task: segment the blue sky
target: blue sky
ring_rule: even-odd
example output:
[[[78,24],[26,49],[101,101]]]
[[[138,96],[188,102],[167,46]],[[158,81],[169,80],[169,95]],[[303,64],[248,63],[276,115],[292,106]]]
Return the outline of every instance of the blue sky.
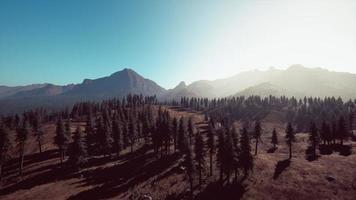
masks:
[[[242,71],[258,68],[263,69],[270,67],[285,68],[291,64],[299,63],[312,67],[325,67],[331,70],[356,72],[356,5],[352,0],[336,1],[331,0],[297,1],[272,0],[268,1],[254,0],[241,1],[171,0],[104,0],[71,0],[52,1],[44,0],[0,0],[0,85],[19,85],[48,82],[58,84],[79,83],[85,78],[98,78],[128,67],[149,78],[166,88],[174,87],[181,80],[189,82],[201,79],[212,79],[226,77]]]

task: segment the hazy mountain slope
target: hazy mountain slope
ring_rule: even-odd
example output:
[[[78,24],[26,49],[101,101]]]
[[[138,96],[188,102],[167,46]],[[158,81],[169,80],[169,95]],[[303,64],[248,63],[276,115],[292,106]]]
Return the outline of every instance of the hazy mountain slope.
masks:
[[[102,97],[123,96],[129,94],[129,93],[147,95],[160,95],[166,90],[154,82],[141,76],[134,71],[130,69],[125,69],[115,73],[110,76],[93,80],[85,79],[82,84],[79,84],[73,87],[73,89],[68,91],[63,94],[67,95],[77,95]]]
[[[278,76],[272,79],[266,79],[265,81],[269,83],[268,85],[258,85],[250,87],[242,91],[237,93],[236,95],[257,95],[261,94],[266,95],[272,94],[271,95],[279,96],[282,95],[299,97],[310,96],[315,96],[319,97],[332,96],[341,97],[345,99],[356,98],[356,92],[355,88],[356,84],[356,74],[335,72],[331,72],[327,70],[318,68],[311,69],[298,65],[294,65],[284,71]]]
[[[330,96],[339,96],[345,99],[356,98],[356,92],[355,88],[356,84],[356,74],[336,72],[332,72],[321,68],[306,68],[300,65],[293,65],[286,70],[278,70],[272,68],[266,71],[255,70],[241,73],[226,79],[220,79],[212,81],[198,81],[184,87],[179,87],[179,89],[175,89],[169,90],[170,95],[164,96],[167,98],[180,98],[180,96],[201,97],[207,97],[211,98],[216,97],[221,97],[233,95],[267,95],[271,94],[277,96],[281,95],[301,97],[308,96],[317,96],[321,97]]]
[[[234,96],[249,96],[256,95],[264,97],[271,95],[274,96],[303,96],[303,94],[295,91],[290,91],[281,87],[268,82],[266,83],[259,84],[255,86],[249,87],[242,91],[235,94]]]
[[[62,86],[48,84],[42,87],[24,91],[20,91],[0,100],[0,113],[13,113],[41,106],[56,109],[73,105],[75,102],[87,100],[100,100],[112,97],[121,97],[131,93],[131,94],[154,95],[162,95],[165,91],[165,89],[161,87],[154,82],[141,76],[131,69],[125,69],[115,73],[110,76],[92,80],[86,79],[81,84]]]
[[[29,91],[40,88],[44,87],[49,84],[31,84],[33,85],[21,86],[10,87],[8,86],[0,86],[0,99],[3,98],[5,98],[16,94],[20,92]]]

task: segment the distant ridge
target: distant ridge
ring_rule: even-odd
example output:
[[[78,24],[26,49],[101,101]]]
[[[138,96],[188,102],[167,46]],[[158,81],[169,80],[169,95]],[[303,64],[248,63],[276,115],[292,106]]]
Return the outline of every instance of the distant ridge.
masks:
[[[143,77],[133,70],[128,68],[122,70],[114,73],[109,76],[96,79],[84,79],[82,83],[78,84],[71,84],[64,86],[49,84],[35,84],[27,86],[10,87],[4,86],[0,86],[0,113],[8,113],[21,112],[28,109],[41,106],[53,108],[69,106],[78,101],[84,101],[88,100],[92,101],[105,99],[115,97],[122,97],[129,94],[156,95],[161,101],[176,99],[183,97],[203,97],[214,98],[234,96],[244,96],[255,95],[266,96],[271,95],[278,96],[301,97],[308,96],[321,97],[330,96],[341,97],[347,100],[351,98],[356,98],[356,75],[351,73],[333,72],[320,68],[307,68],[301,65],[292,65],[287,70],[282,70],[271,68],[266,71],[255,70],[244,72],[228,78],[215,80],[211,81],[207,80],[196,81],[188,85],[182,81],[175,88],[167,90],[157,84],[153,81]]]

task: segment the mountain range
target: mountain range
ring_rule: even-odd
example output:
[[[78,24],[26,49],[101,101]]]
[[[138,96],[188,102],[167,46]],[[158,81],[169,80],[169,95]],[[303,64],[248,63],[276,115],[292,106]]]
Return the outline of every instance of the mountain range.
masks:
[[[343,99],[356,98],[356,74],[329,71],[321,68],[307,68],[301,65],[292,65],[287,70],[282,70],[271,68],[265,71],[257,70],[243,72],[231,77],[225,79],[211,80],[202,80],[194,82],[188,85],[184,82],[179,83],[175,88],[167,90],[157,84],[153,81],[143,77],[131,69],[124,69],[106,77],[95,79],[85,79],[81,84],[71,84],[63,86],[50,84],[36,84],[25,86],[7,87],[9,86],[0,86],[0,113],[14,113],[40,106],[55,108],[61,108],[65,106],[69,106],[78,101],[90,100],[91,101],[100,100],[115,97],[120,97],[130,94],[155,95],[161,100],[179,99],[183,96],[190,97],[205,97],[212,98],[232,96],[246,96],[255,95],[266,96],[270,95],[279,96],[293,96],[298,97],[311,96],[320,97],[331,96],[342,97]]]

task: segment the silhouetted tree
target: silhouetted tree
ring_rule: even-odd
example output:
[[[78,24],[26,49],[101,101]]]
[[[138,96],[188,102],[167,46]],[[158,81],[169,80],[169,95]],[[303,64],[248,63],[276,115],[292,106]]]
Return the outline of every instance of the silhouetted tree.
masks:
[[[189,118],[188,123],[188,131],[187,129],[189,138],[189,144],[192,144],[192,138],[194,134],[194,125],[192,119],[193,118]]]
[[[109,156],[111,152],[112,148],[112,141],[111,128],[109,123],[107,122],[109,121],[104,121],[103,118],[100,117],[97,124],[97,134],[99,137],[100,148],[103,155]]]
[[[319,139],[318,130],[316,124],[312,121],[310,124],[310,131],[309,140],[310,142],[313,155],[314,158],[316,155],[316,149],[319,143]]]
[[[239,156],[240,166],[244,172],[245,177],[248,176],[249,172],[253,170],[253,158],[251,154],[250,138],[249,138],[247,129],[245,128],[247,127],[243,127],[241,134],[240,147],[241,151]]]
[[[56,131],[56,135],[54,139],[54,144],[58,147],[60,156],[60,160],[62,164],[64,159],[65,154],[64,153],[67,148],[67,147],[69,143],[69,135],[67,135],[65,129],[64,124],[61,118],[60,117],[57,123]]]
[[[179,128],[178,121],[176,117],[174,117],[172,124],[172,132],[173,142],[174,148],[174,152],[176,152],[177,148],[178,132]]]
[[[88,116],[87,120],[86,129],[85,127],[86,139],[87,153],[90,155],[92,155],[94,152],[96,142],[95,137],[95,124],[91,112]]]
[[[9,149],[11,145],[10,141],[9,130],[4,124],[0,122],[0,182],[2,179],[2,172],[3,167],[6,163],[9,157]]]
[[[131,119],[129,121],[129,135],[130,147],[130,151],[133,152],[133,147],[135,142],[135,138],[137,134],[137,131],[136,122],[132,116]]]
[[[272,133],[272,137],[271,142],[272,143],[274,148],[276,148],[278,144],[278,137],[276,129],[274,128]]]
[[[210,163],[210,176],[212,176],[213,168],[213,156],[215,152],[215,129],[211,126],[213,125],[209,124],[207,135],[208,139],[207,141],[207,145],[209,153]]]
[[[340,116],[338,122],[338,139],[340,140],[340,144],[343,145],[344,140],[347,140],[348,138],[349,133],[347,129],[346,122],[343,116]]]
[[[193,195],[193,176],[195,172],[195,167],[194,167],[192,151],[189,145],[187,143],[185,149],[186,149],[184,159],[184,165],[186,169],[186,174],[187,174],[190,186],[191,195]]]
[[[235,159],[232,135],[230,130],[228,129],[227,128],[226,133],[224,148],[225,151],[224,156],[224,162],[225,170],[224,168],[225,173],[227,176],[227,182],[229,183],[232,170],[234,169],[234,159]]]
[[[17,131],[17,135],[16,140],[18,144],[19,148],[20,155],[19,172],[20,176],[22,176],[23,168],[25,153],[25,148],[26,142],[30,133],[31,132],[29,123],[27,119],[25,119],[24,118],[22,127],[18,128]]]
[[[289,122],[287,125],[285,133],[286,133],[286,142],[289,147],[289,159],[293,158],[292,157],[292,144],[295,140],[294,130],[291,123]]]
[[[185,150],[187,143],[186,145],[187,140],[186,135],[186,129],[184,121],[184,119],[185,118],[181,117],[179,122],[178,139],[178,147],[179,151],[183,154],[184,153],[186,149]]]
[[[195,138],[195,159],[198,164],[199,178],[199,186],[201,186],[202,178],[202,171],[204,167],[204,155],[205,157],[204,143],[203,138],[199,130],[198,130],[196,135]]]
[[[38,144],[38,146],[40,153],[42,153],[42,149],[43,135],[43,131],[41,129],[41,119],[39,115],[37,114],[36,113],[34,120],[33,128],[33,132],[36,138],[36,140]]]
[[[323,141],[324,146],[327,142],[329,145],[332,139],[332,136],[329,125],[323,120],[320,131],[320,139],[323,140]]]
[[[118,157],[119,155],[120,157],[120,153],[122,149],[123,144],[122,143],[122,131],[120,123],[118,120],[114,120],[112,129],[113,127],[112,134],[113,132],[113,137],[114,145],[113,143],[114,153],[116,153]]]
[[[78,126],[75,132],[74,137],[73,143],[71,144],[69,157],[69,161],[73,166],[80,167],[87,161],[87,152],[85,146],[84,137],[82,133],[81,128]]]
[[[224,165],[225,163],[225,142],[224,131],[220,129],[218,137],[217,152],[217,165],[219,166],[220,174],[220,180],[222,183],[223,179],[223,175],[225,167]]]
[[[261,137],[261,132],[262,130],[261,125],[259,120],[257,120],[255,124],[254,136],[255,142],[255,155],[257,155],[258,151],[258,143]]]

